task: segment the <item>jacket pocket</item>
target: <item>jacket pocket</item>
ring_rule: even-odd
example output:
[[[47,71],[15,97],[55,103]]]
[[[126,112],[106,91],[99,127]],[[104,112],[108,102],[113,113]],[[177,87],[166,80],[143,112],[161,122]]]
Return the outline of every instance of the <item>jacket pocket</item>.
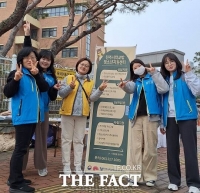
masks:
[[[18,112],[18,116],[22,115],[21,114],[22,104],[22,99],[20,99],[20,102]]]

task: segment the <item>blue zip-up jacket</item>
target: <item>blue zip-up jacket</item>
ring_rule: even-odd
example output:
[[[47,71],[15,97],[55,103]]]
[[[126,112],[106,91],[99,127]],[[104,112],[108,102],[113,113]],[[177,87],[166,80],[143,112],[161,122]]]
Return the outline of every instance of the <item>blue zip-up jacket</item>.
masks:
[[[53,77],[52,78],[52,74],[49,70],[48,72],[44,73],[43,74],[44,77],[46,82],[48,83],[50,89],[48,89],[50,90],[46,92],[42,92],[41,95],[41,97],[44,103],[44,111],[47,112],[49,111],[49,106],[50,100],[55,100],[57,96],[57,92],[59,92],[55,89],[53,87],[56,83]],[[51,92],[50,92],[51,89],[53,91]],[[53,94],[53,96],[52,95],[51,93],[54,93]],[[56,97],[52,97],[54,96]]]
[[[29,124],[33,123],[37,123],[40,121],[44,121],[44,106],[40,96],[39,89],[41,93],[42,92],[44,91],[44,92],[48,90],[48,85],[42,76],[38,72],[38,74],[34,76],[30,74],[30,73],[26,68],[22,68],[23,75],[21,79],[18,81],[14,81],[14,76],[16,71],[12,71],[9,75],[7,81],[7,83],[4,88],[4,93],[8,98],[12,97],[12,119],[13,125]]]
[[[191,91],[186,83],[185,76],[185,74],[183,74],[179,79],[175,80],[174,81],[174,85],[173,89],[174,99],[175,111],[176,117],[175,117],[177,121],[184,120],[197,119],[198,115],[198,113],[196,103],[196,98]],[[167,126],[168,108],[168,100],[169,92],[168,92],[163,95],[163,126],[165,127]],[[176,76],[176,72],[174,72],[173,75],[174,78]],[[167,81],[169,81],[169,77],[168,76]]]
[[[135,88],[131,104],[129,108],[129,119],[133,120],[136,115],[137,111],[137,109],[139,104],[140,94],[143,86],[145,98],[146,98],[147,110],[148,115],[161,115],[162,111],[161,106],[161,96],[162,95],[158,94],[156,86],[150,74],[146,74],[142,81],[139,77],[136,81],[135,84]]]

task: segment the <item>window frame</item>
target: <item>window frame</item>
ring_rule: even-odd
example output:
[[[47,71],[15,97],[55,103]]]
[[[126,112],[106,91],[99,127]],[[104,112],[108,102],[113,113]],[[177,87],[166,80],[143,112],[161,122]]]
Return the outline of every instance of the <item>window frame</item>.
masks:
[[[42,28],[42,38],[48,38],[57,37],[57,28],[55,27],[51,28]],[[46,36],[47,33],[48,36]],[[51,34],[52,32],[52,36]]]
[[[7,6],[7,2],[6,1],[4,2],[0,2],[0,8],[3,8]]]
[[[79,30],[77,29],[70,35],[73,36],[78,36],[79,34]],[[66,32],[66,28],[68,27],[63,27],[63,34]]]
[[[62,51],[61,57],[64,58],[77,58],[78,56],[78,47],[71,47],[67,48],[64,48]],[[73,52],[77,54],[76,55],[72,54]]]

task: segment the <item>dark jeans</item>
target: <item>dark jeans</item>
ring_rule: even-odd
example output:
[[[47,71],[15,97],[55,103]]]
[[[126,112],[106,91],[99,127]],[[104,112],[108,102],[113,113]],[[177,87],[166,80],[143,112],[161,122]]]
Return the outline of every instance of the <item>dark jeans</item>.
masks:
[[[170,183],[175,184],[180,187],[181,181],[180,159],[179,161],[180,148],[179,139],[182,140],[184,152],[185,161],[186,177],[186,182],[188,187],[190,186],[194,186],[198,188],[200,188],[199,168],[198,167],[197,146],[197,124],[196,120],[175,121],[175,118],[171,118],[169,117],[167,121],[166,135],[167,141],[167,154],[168,170],[168,174],[170,182]]]
[[[26,153],[30,143],[30,141],[35,130],[36,124],[24,124],[22,125],[16,125],[15,128],[15,140],[16,140],[15,144],[15,148],[12,155],[10,162],[10,174],[9,179],[8,179],[10,183],[10,187],[13,188],[23,185],[24,181],[23,174],[22,175],[23,158]]]

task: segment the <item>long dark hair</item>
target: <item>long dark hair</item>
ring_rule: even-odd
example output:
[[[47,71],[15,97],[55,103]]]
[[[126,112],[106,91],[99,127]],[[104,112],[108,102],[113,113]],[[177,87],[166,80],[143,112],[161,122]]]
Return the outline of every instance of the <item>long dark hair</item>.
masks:
[[[161,73],[165,80],[168,77],[170,77],[170,72],[166,70],[165,65],[166,60],[167,62],[167,58],[169,58],[169,59],[174,61],[176,63],[176,67],[177,73],[175,78],[173,79],[175,80],[180,78],[183,72],[182,71],[182,65],[181,63],[175,54],[171,53],[168,53],[164,55],[162,59],[161,66]]]
[[[78,61],[76,64],[76,70],[78,73],[78,66],[81,62],[87,60],[85,61],[89,61],[88,62],[90,66],[89,65],[89,69],[87,73],[88,74],[90,74],[92,70],[92,64],[91,60],[85,57],[86,58],[82,58],[79,60]]]
[[[138,59],[133,59],[135,60],[131,61],[130,66],[130,80],[134,81],[139,78],[139,75],[134,74],[134,72],[133,67],[134,63],[138,63],[145,67],[145,65],[142,60]],[[145,73],[147,73],[146,69],[145,68]]]
[[[35,49],[31,47],[26,47],[22,48],[19,52],[17,56],[17,64],[20,66],[21,63],[23,66],[23,58],[26,57],[32,52],[34,53],[37,60],[38,60],[38,55]]]
[[[51,51],[49,50],[41,50],[39,53],[38,61],[39,59],[39,62],[41,58],[44,58],[50,60],[51,62],[50,66],[47,68],[47,71],[50,71],[52,74],[53,79],[54,77],[55,82],[57,82],[57,78],[55,73],[54,62],[54,57]],[[38,64],[38,68],[40,72],[43,72],[43,68],[39,65],[41,64]]]

